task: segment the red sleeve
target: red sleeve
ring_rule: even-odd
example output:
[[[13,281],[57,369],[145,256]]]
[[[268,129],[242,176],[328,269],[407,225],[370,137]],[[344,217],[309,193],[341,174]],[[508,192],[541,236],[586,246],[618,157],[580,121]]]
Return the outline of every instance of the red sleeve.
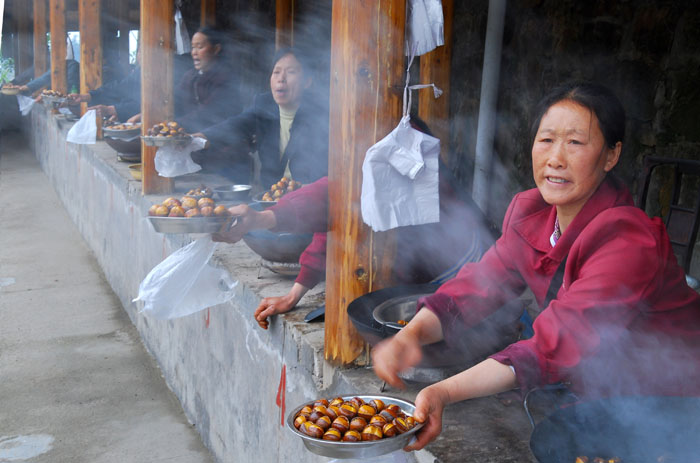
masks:
[[[325,278],[326,260],[326,251],[327,233],[314,233],[312,242],[309,244],[300,257],[299,262],[301,265],[301,270],[295,281],[305,287],[311,289],[317,284]]]
[[[327,232],[328,222],[328,176],[322,178],[282,197],[277,204],[269,208],[275,214],[277,225],[272,231],[282,231],[296,233],[306,233]]]
[[[456,276],[442,285],[434,294],[420,299],[418,303],[419,310],[424,307],[434,312],[440,320],[445,340],[448,344],[454,344],[464,335],[464,331],[474,326],[500,308],[502,305],[520,295],[524,289],[525,282],[513,263],[517,258],[513,252],[517,252],[517,247],[510,244],[511,239],[508,225],[516,202],[515,198],[509,207],[504,220],[503,235],[484,255],[478,263],[468,263],[462,267]]]
[[[668,262],[665,258],[664,240],[651,228],[638,218],[641,211],[631,212],[615,208],[602,213],[587,227],[569,253],[563,284],[556,297],[534,321],[534,336],[510,346],[491,357],[500,362],[514,366],[521,390],[525,391],[539,385],[571,380],[580,385],[586,382],[586,377],[603,377],[611,373],[595,365],[616,365],[616,375],[630,376],[619,369],[634,363],[630,356],[634,349],[636,332],[634,325],[641,320],[647,320],[663,308],[663,297],[656,295],[669,281],[664,275]],[[648,339],[654,336],[653,329],[644,331],[641,336]],[[614,361],[621,355],[627,360]]]

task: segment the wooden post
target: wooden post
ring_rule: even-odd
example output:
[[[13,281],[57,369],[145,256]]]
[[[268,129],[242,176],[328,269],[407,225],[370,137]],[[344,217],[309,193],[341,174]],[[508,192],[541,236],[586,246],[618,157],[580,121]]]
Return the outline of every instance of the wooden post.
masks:
[[[22,1],[16,1],[14,5],[16,24],[18,52],[16,56],[16,60],[15,67],[18,73],[28,69],[33,63],[32,53],[33,49],[33,35],[31,29],[32,19],[31,21],[32,10],[32,3],[26,0]]]
[[[102,85],[102,70],[103,60],[101,28],[101,0],[79,0],[79,28],[81,40],[80,41],[80,86],[79,93],[83,94],[98,88]],[[97,139],[102,140],[102,118],[100,113],[96,114],[97,122]],[[87,107],[87,103],[81,103],[81,114],[85,113]]]
[[[325,358],[331,362],[345,364],[352,362],[361,354],[365,346],[348,318],[346,310],[349,303],[359,296],[388,285],[393,261],[393,233],[373,233],[362,221],[360,206],[363,161],[367,149],[390,132],[400,121],[402,109],[401,92],[393,89],[404,85],[404,56],[405,0],[376,0],[372,2],[362,2],[355,0],[334,0],[332,12],[329,162],[329,231],[328,238],[325,329]]]
[[[142,131],[159,122],[173,119],[174,114],[173,97],[173,40],[174,6],[172,1],[163,1],[141,0],[140,9],[140,32],[142,65],[141,70],[141,96]],[[156,194],[171,193],[173,186],[173,181],[168,178],[159,176],[154,165],[156,147],[148,147],[142,144],[142,167],[143,173],[142,188],[143,194]]]
[[[65,8],[66,0],[50,0],[50,25],[51,47],[51,89],[64,93],[67,93],[66,70],[66,64],[65,60],[66,54],[66,25]]]
[[[276,28],[275,41],[276,49],[292,46],[294,43],[294,0],[276,0]]]
[[[34,36],[33,46],[34,76],[37,77],[44,73],[48,70],[48,58],[47,35],[47,4],[46,0],[34,0],[33,4]]]
[[[200,17],[200,26],[203,27],[208,26],[212,27],[216,26],[216,0],[201,0]]]
[[[454,7],[454,0],[443,0],[444,32],[444,45],[439,47],[427,54],[420,57],[420,83],[433,83],[443,91],[442,96],[435,100],[432,90],[419,90],[418,116],[426,122],[435,136],[441,140],[441,158],[447,164],[449,144],[450,76],[452,47],[452,38]]]

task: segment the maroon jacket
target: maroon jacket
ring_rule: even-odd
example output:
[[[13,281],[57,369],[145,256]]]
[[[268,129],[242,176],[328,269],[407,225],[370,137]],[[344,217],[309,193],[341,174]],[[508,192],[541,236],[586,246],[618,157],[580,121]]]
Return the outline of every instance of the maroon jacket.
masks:
[[[453,273],[465,261],[477,261],[493,242],[492,234],[486,227],[484,218],[469,198],[461,198],[451,184],[448,173],[441,170],[440,181],[440,222],[397,228],[397,254],[393,275],[399,284],[426,283],[454,266]],[[328,202],[328,177],[324,177],[282,197],[276,206],[272,207],[277,219],[276,231],[315,232],[312,241],[300,257],[301,269],[296,281],[307,288],[312,288],[325,277],[326,257]]]
[[[467,330],[529,286],[539,303],[543,302],[551,280],[560,263],[567,257],[563,283],[556,296],[534,321],[534,337],[513,344],[491,357],[502,363],[513,366],[522,391],[547,383],[570,382],[573,390],[585,396],[604,396],[630,394],[694,395],[700,392],[700,296],[686,285],[684,273],[674,255],[663,223],[658,219],[649,219],[643,211],[635,207],[628,190],[614,178],[607,178],[552,248],[549,239],[554,227],[556,208],[547,204],[536,189],[526,191],[515,196],[505,216],[502,236],[478,263],[465,265],[454,279],[447,282],[434,294],[419,301],[419,307],[425,306],[438,316],[448,343],[468,334]]]

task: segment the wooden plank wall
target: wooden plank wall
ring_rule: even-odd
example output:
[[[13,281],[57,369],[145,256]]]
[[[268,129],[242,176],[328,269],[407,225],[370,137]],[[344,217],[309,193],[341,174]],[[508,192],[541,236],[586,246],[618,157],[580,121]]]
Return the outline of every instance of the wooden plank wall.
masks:
[[[99,88],[102,84],[102,66],[103,56],[101,30],[101,0],[79,0],[79,28],[81,40],[80,41],[80,86],[79,93],[85,94],[92,90]],[[98,113],[98,139],[101,139],[101,131],[102,127],[100,115]],[[87,107],[87,103],[81,103],[81,114],[84,114]]]
[[[396,92],[395,87],[402,88],[404,79],[404,58],[405,0],[376,0],[370,3],[353,0],[334,0],[332,14],[329,167],[329,194],[330,208],[327,262],[325,332],[325,358],[335,364],[348,364],[364,352],[365,345],[348,318],[346,310],[349,303],[360,295],[389,285],[393,256],[393,233],[373,233],[362,221],[360,207],[363,161],[367,149],[390,132],[399,122],[402,111],[401,91]]]
[[[202,27],[206,26],[215,27],[216,25],[216,0],[201,0],[200,11],[200,26]]]

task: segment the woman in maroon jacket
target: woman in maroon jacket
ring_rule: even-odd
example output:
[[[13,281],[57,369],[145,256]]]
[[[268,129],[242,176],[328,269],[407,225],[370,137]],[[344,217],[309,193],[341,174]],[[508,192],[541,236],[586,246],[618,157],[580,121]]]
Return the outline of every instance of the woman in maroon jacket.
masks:
[[[534,337],[514,343],[466,371],[421,390],[416,400],[416,419],[427,423],[409,450],[420,449],[440,434],[442,411],[447,404],[520,387],[523,393],[537,386],[565,381],[582,397],[648,394],[675,395],[696,395],[700,388],[700,296],[687,286],[683,270],[677,263],[663,224],[634,206],[628,189],[607,173],[619,162],[625,123],[623,107],[611,91],[593,83],[574,83],[557,88],[541,102],[535,117],[532,157],[534,179],[537,188],[516,195],[505,216],[502,235],[479,263],[465,265],[457,276],[443,285],[436,293],[419,301],[416,317],[394,337],[377,345],[372,354],[376,375],[395,386],[403,386],[397,373],[418,363],[422,345],[444,340],[450,343],[469,336],[469,329],[529,286],[543,310],[534,321]],[[563,282],[551,284],[559,266],[563,269]]]

